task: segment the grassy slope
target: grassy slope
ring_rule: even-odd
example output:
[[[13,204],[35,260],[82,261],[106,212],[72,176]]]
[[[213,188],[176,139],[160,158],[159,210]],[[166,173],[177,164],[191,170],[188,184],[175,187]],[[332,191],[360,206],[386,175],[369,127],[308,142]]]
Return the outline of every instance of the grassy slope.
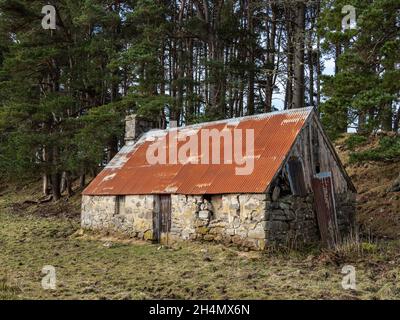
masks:
[[[41,196],[36,184],[21,189],[3,188],[0,193],[0,299],[150,299],[154,298],[171,299],[333,299],[369,299],[400,298],[400,242],[393,241],[376,244],[361,244],[362,252],[344,248],[335,253],[317,251],[302,253],[275,254],[247,253],[217,245],[193,243],[171,248],[164,248],[146,243],[103,240],[76,235],[79,228],[79,194],[67,202],[55,204],[29,205],[22,202],[27,199],[36,199]],[[385,191],[400,168],[398,164],[368,164],[346,167],[360,192],[358,212],[359,220],[366,229],[372,230],[382,236],[399,237],[398,212],[398,194],[389,194]],[[357,291],[346,291],[341,288],[341,267],[346,264],[355,265],[357,272]],[[57,291],[46,291],[41,288],[41,270],[44,265],[53,265],[57,271]],[[339,144],[338,149],[345,162],[348,152]]]
[[[336,149],[344,164],[358,191],[357,204],[357,218],[362,232],[366,235],[370,235],[381,238],[396,239],[400,239],[400,192],[387,192],[393,182],[398,176],[400,172],[400,162],[377,162],[369,161],[356,164],[349,164],[349,157],[350,151],[345,145],[345,141],[349,135],[346,135],[337,142]],[[363,151],[378,146],[378,137],[371,136],[366,143],[356,147],[354,151]]]

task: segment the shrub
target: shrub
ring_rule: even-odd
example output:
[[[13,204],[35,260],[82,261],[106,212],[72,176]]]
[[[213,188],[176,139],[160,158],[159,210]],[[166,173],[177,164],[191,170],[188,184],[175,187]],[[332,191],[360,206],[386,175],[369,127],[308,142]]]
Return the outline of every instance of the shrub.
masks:
[[[346,147],[351,150],[354,151],[356,147],[361,145],[367,142],[368,139],[364,136],[363,136],[355,134],[353,135],[351,135],[345,142]]]
[[[350,162],[355,163],[365,161],[395,161],[400,159],[400,136],[389,137],[385,137],[381,138],[379,142],[379,146],[375,148],[361,152],[355,152],[350,154]]]

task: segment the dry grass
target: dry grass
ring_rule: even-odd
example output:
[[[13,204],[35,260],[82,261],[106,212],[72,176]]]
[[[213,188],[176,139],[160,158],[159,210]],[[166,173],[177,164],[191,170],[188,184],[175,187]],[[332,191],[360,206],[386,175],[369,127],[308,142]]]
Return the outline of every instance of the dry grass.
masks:
[[[357,218],[360,228],[361,233],[365,236],[371,238],[375,237],[383,239],[400,239],[400,192],[387,192],[394,180],[398,177],[400,170],[400,163],[390,163],[374,162],[370,161],[356,164],[349,164],[349,158],[350,150],[345,146],[345,142],[349,135],[345,135],[344,137],[336,142],[336,149],[356,187],[358,192],[357,203]],[[379,142],[379,138],[375,136],[371,136],[366,143],[361,145],[354,150],[359,151],[363,151],[377,146]]]
[[[0,212],[0,298],[5,299],[205,299],[391,299],[400,298],[400,259],[398,242],[383,246],[377,245],[376,250],[363,252],[357,255],[329,252],[311,252],[273,253],[242,252],[219,245],[188,243],[169,248],[137,242],[118,242],[112,239],[98,240],[77,236],[79,223],[77,219],[51,217],[47,218],[25,215],[15,215],[4,210]],[[358,291],[344,291],[341,286],[341,269],[346,263],[356,266]],[[57,291],[48,291],[41,289],[42,269],[44,265],[53,265],[57,272]]]

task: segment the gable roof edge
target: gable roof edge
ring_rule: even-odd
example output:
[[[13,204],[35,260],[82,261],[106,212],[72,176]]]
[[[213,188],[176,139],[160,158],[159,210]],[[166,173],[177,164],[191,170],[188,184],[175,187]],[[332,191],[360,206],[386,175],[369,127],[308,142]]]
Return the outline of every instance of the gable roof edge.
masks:
[[[301,133],[304,129],[309,123],[315,114],[315,110],[313,107],[309,114],[301,129],[297,135],[293,143],[289,149],[284,159],[273,177],[270,182],[265,191],[265,193],[267,193],[271,191],[271,187],[273,183],[276,179],[282,170],[284,166],[287,162],[291,153],[291,152],[294,147],[298,142],[299,138],[300,140]]]
[[[340,170],[346,181],[349,187],[353,192],[357,193],[357,190],[343,165],[343,164],[339,156],[336,151],[336,150],[331,141],[328,137],[316,113],[314,113],[315,119],[316,119],[317,127],[321,134],[324,140],[331,152],[338,165]]]

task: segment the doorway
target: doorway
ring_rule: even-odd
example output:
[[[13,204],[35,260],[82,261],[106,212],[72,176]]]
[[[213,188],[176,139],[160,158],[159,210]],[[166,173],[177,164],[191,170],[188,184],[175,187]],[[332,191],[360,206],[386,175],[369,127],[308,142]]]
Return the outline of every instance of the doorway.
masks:
[[[155,242],[160,242],[162,234],[166,234],[170,232],[171,228],[171,195],[159,195],[155,197],[155,204],[154,209],[155,207],[153,218],[153,238]]]

